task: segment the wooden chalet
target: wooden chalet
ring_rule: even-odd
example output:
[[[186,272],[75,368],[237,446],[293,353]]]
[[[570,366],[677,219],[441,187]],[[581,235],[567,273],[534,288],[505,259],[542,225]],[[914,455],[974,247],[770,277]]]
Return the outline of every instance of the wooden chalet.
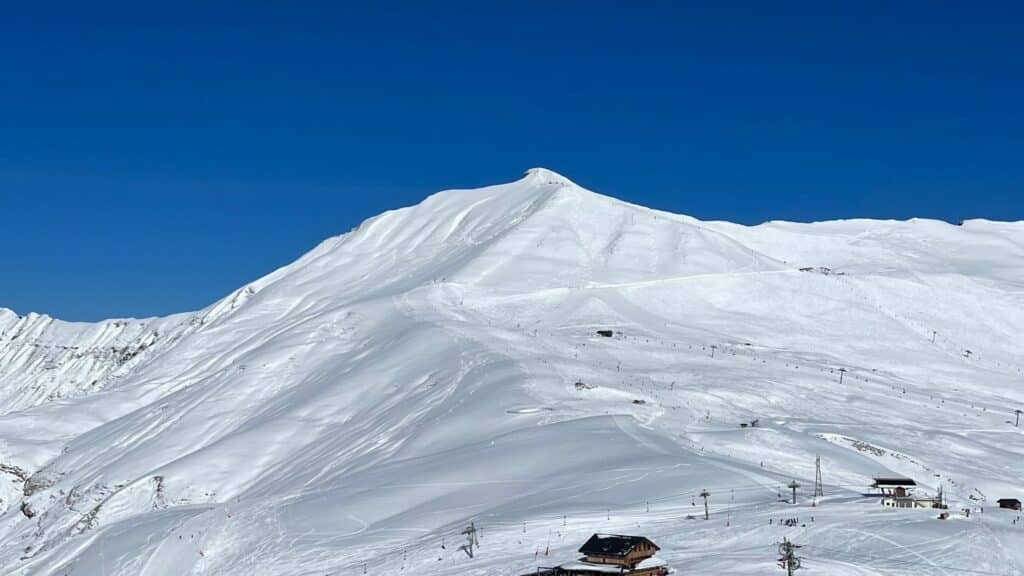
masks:
[[[1022,505],[1021,500],[1017,499],[1004,498],[997,500],[997,502],[1000,508],[1013,510],[1020,511],[1022,510]]]
[[[915,481],[909,478],[890,477],[888,478],[875,478],[872,487],[878,489],[885,496],[897,497],[901,498],[909,496],[912,491],[917,485]]]
[[[648,576],[666,576],[669,572],[663,562],[653,556],[660,548],[646,537],[602,534],[595,534],[578,550],[584,556],[576,561],[549,568],[539,568],[522,576],[602,576],[611,575]]]

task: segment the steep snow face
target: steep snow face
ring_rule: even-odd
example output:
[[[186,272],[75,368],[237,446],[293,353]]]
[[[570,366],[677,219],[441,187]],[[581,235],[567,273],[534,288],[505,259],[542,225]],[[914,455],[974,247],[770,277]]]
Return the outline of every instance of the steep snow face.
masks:
[[[296,574],[335,573],[506,574],[568,560],[591,532],[640,532],[655,539],[669,564],[717,574],[753,574],[774,569],[775,543],[785,535],[805,545],[806,565],[829,574],[946,574],[959,562],[993,575],[1021,573],[1023,524],[993,509],[999,497],[1022,497],[1024,429],[1013,427],[1014,408],[1024,406],[1019,338],[1024,329],[1024,223],[850,221],[746,227],[654,211],[589,192],[550,170],[534,169],[512,184],[441,192],[412,207],[384,213],[201,311],[158,319],[72,324],[0,310],[0,572],[15,574]],[[912,475],[927,492],[943,490],[955,514],[944,523],[928,510],[890,510],[861,495],[875,474]],[[470,520],[485,532],[473,559],[457,549]],[[810,499],[816,457],[821,456],[826,496]],[[793,478],[802,485],[796,506],[779,501]],[[708,522],[697,494],[711,491]],[[775,520],[800,516],[798,526],[780,527]],[[985,506],[967,519],[959,509]]]

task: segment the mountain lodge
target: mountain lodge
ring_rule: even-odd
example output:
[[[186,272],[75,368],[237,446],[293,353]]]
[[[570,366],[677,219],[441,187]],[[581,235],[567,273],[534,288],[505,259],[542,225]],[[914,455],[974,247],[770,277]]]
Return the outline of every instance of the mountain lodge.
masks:
[[[653,557],[660,548],[646,537],[602,534],[595,534],[578,550],[584,557],[579,560],[551,568],[539,568],[522,576],[603,576],[609,574],[615,574],[635,576],[665,576],[669,572],[662,561]]]

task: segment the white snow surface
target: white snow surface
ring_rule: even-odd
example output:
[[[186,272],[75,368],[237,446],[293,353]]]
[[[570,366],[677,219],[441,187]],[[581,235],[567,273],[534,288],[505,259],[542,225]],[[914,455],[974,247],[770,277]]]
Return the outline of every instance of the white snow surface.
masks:
[[[776,574],[777,543],[785,537],[802,546],[803,574],[858,575],[1024,574],[1024,523],[994,500],[1024,497],[1024,428],[1014,427],[1014,409],[1024,408],[1024,223],[853,220],[805,224],[775,222],[749,227],[649,210],[588,191],[550,170],[535,169],[513,184],[437,193],[418,205],[384,213],[201,311],[157,319],[72,323],[0,309],[0,573],[19,575],[314,575],[333,574],[506,575],[577,560],[576,549],[594,532],[646,535],[662,548],[657,556],[681,574]],[[944,489],[952,517],[942,522],[934,510],[888,510],[864,493],[875,475],[911,476],[925,495]],[[481,531],[473,559],[457,549],[471,520]],[[816,455],[821,459],[825,495],[812,500]],[[800,484],[795,505],[785,502],[793,479]],[[710,520],[703,520],[702,489],[709,490]]]

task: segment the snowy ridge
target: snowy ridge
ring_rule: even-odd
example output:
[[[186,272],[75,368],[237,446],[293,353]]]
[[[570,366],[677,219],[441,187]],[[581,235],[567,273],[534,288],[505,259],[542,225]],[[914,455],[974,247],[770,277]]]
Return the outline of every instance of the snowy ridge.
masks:
[[[434,194],[418,205],[381,214],[200,311],[159,319],[73,324],[0,310],[0,570],[12,574],[289,574],[414,572],[427,575],[510,574],[575,558],[574,551],[592,532],[642,533],[657,542],[668,565],[722,575],[774,571],[775,542],[784,535],[806,545],[807,562],[827,574],[944,574],[959,561],[991,574],[1018,574],[1024,560],[1014,542],[1024,530],[994,508],[996,497],[1020,497],[1024,435],[1012,425],[1013,408],[1024,405],[1019,337],[1024,331],[1024,227],[1023,223],[848,220],[810,224],[774,222],[748,227],[654,211],[591,192],[550,170],[532,169],[516,183]],[[942,487],[955,513],[945,524],[925,510],[893,511],[860,496],[875,474],[910,475],[929,493]],[[457,550],[462,527],[472,520],[485,531],[474,559]],[[819,454],[828,487],[812,509],[809,492]],[[780,503],[782,486],[795,478],[803,485],[797,506]],[[707,523],[697,495],[704,488],[713,493]],[[781,527],[767,521],[799,516],[805,526]],[[967,506],[987,509],[967,519],[955,511]],[[548,546],[553,557],[533,558]]]
[[[22,317],[9,310],[2,309],[0,313],[0,396],[0,413],[7,413],[57,399],[84,395],[100,389],[126,374],[161,341],[161,328],[174,323],[163,320],[111,320],[95,324],[61,322],[48,316],[31,313]]]

